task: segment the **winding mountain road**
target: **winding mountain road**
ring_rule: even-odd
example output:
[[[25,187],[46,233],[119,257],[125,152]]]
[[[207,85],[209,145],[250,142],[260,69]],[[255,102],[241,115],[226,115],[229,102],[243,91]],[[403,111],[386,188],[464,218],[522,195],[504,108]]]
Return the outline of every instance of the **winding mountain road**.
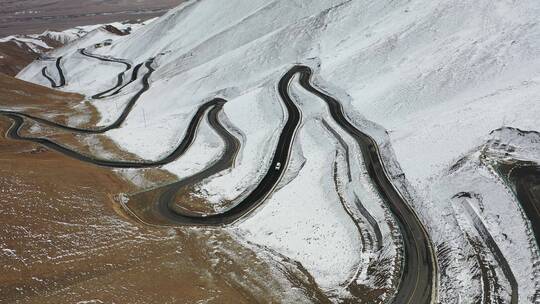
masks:
[[[61,67],[61,61],[63,57],[58,57],[56,60],[55,66],[56,66],[60,80],[60,82],[58,85],[56,82],[48,73],[47,67],[43,67],[41,71],[42,75],[50,82],[52,88],[60,88],[65,86],[66,84],[65,76]]]
[[[209,110],[209,122],[226,144],[226,150],[222,158],[201,172],[181,181],[156,189],[160,192],[156,200],[151,203],[151,212],[175,225],[221,226],[231,224],[244,217],[263,203],[274,190],[280,181],[287,167],[293,142],[302,118],[301,111],[293,101],[289,92],[289,87],[293,78],[299,74],[302,87],[326,102],[332,117],[340,127],[356,140],[360,147],[368,173],[380,194],[389,207],[397,221],[404,241],[404,259],[402,275],[399,286],[394,298],[394,303],[431,303],[436,297],[436,261],[428,234],[414,211],[393,185],[386,171],[377,145],[374,139],[359,130],[346,118],[340,102],[329,95],[314,87],[311,83],[312,72],[309,67],[298,65],[291,68],[279,81],[278,91],[287,112],[287,119],[283,127],[266,173],[258,182],[257,186],[238,203],[224,212],[206,215],[195,214],[180,208],[174,200],[178,191],[183,187],[190,185],[233,165],[239,145],[238,140],[219,123],[218,114],[226,100],[218,98],[206,103],[199,108],[185,133],[182,143],[169,155],[160,161],[152,162],[122,162],[103,160],[83,155],[43,138],[29,138],[20,136],[19,131],[25,117],[52,126],[74,132],[95,134],[104,132],[119,127],[129,114],[135,103],[149,87],[148,79],[154,70],[151,66],[152,59],[145,64],[149,71],[143,78],[143,87],[130,101],[118,119],[109,126],[90,130],[65,126],[26,114],[7,111],[0,112],[14,121],[7,135],[15,139],[26,140],[41,144],[71,157],[101,166],[127,168],[142,168],[160,166],[176,159],[185,152],[195,137],[198,125],[205,112]],[[123,206],[140,220],[146,215],[130,208],[129,202]]]
[[[271,193],[281,178],[286,166],[276,167],[278,163],[286,164],[289,159],[289,153],[295,133],[301,120],[301,112],[290,97],[289,88],[290,82],[296,74],[300,74],[300,83],[307,90],[324,100],[327,104],[333,119],[358,142],[369,174],[381,195],[388,205],[398,222],[404,241],[404,262],[401,282],[394,300],[395,303],[431,303],[435,297],[435,286],[436,262],[429,237],[420,220],[389,179],[383,165],[378,146],[373,139],[353,126],[345,116],[340,102],[312,86],[310,80],[312,73],[311,69],[305,66],[295,66],[281,78],[278,87],[279,94],[288,111],[288,117],[279,139],[272,161],[266,174],[259,182],[256,188],[245,198],[233,207],[219,214],[201,215],[186,212],[182,209],[175,208],[174,197],[180,187],[200,180],[200,176],[195,175],[184,182],[169,186],[159,195],[151,212],[156,213],[176,224],[185,225],[197,225],[210,226],[231,224],[257,208]],[[139,218],[145,218],[145,214],[137,214],[137,210],[129,209],[129,205],[124,206]]]
[[[136,80],[138,70],[142,64],[137,65],[132,74],[131,81],[123,85],[124,79],[126,72],[132,68],[132,64],[128,61],[124,59],[120,59],[111,57],[107,57],[89,53],[85,48],[81,48],[83,49],[79,49],[79,53],[84,56],[95,59],[105,62],[117,63],[125,65],[125,69],[117,75],[117,81],[116,85],[109,89],[97,94],[93,95],[91,99],[101,99],[113,96],[119,93],[123,87],[124,87]],[[112,95],[108,93],[113,92]]]
[[[101,99],[113,96],[119,93],[126,86],[136,81],[138,72],[144,63],[137,64],[133,69],[130,80],[124,84],[125,73],[132,69],[132,64],[128,61],[124,59],[120,59],[111,57],[107,57],[89,53],[85,48],[77,50],[83,56],[105,62],[117,63],[125,65],[125,69],[117,75],[117,82],[113,87],[92,96],[91,99]],[[41,73],[51,84],[51,88],[60,88],[66,85],[65,75],[61,66],[61,60],[64,58],[61,56],[56,59],[56,66],[60,79],[59,85],[48,73],[47,67],[43,67]]]
[[[369,175],[382,197],[387,203],[399,225],[404,243],[404,267],[400,284],[393,302],[410,304],[423,303],[431,303],[435,297],[436,260],[427,231],[412,208],[393,185],[386,171],[377,145],[374,139],[359,130],[347,119],[340,102],[334,98],[311,85],[312,70],[307,67],[299,67],[300,77],[300,84],[308,91],[319,97],[327,103],[331,115],[338,125],[357,141],[361,149],[363,159]]]
[[[10,112],[6,112],[0,111],[0,113],[14,121],[7,133],[7,137],[17,140],[23,140],[40,144],[74,159],[104,167],[121,168],[147,168],[158,167],[173,162],[186,152],[193,142],[198,128],[203,117],[207,110],[212,108],[220,111],[223,105],[226,101],[218,98],[210,101],[202,105],[194,115],[190,123],[180,144],[169,154],[165,157],[157,161],[126,161],[108,160],[86,155],[63,146],[46,138],[34,137],[27,137],[20,135],[20,130],[24,122],[23,115]],[[209,116],[211,124],[222,127],[216,114]]]
[[[101,134],[111,130],[119,128],[123,123],[139,99],[150,87],[149,80],[152,74],[155,70],[152,66],[154,59],[150,58],[145,64],[148,71],[143,77],[142,82],[143,86],[128,102],[119,116],[112,124],[102,127],[98,127],[91,129],[81,128],[64,125],[51,121],[32,115],[14,111],[0,111],[0,114],[10,114],[28,118],[52,127],[58,128],[67,131],[88,134]]]
[[[118,94],[126,87],[137,80],[138,76],[138,71],[139,73],[140,68],[144,66],[144,63],[138,63],[133,69],[131,75],[131,79],[127,82],[118,87],[113,93],[112,93],[99,98],[106,98],[114,96]],[[95,96],[94,94],[93,98],[97,98]],[[123,75],[122,78],[123,80]]]
[[[230,162],[230,158],[231,153],[226,153],[224,158],[229,158],[227,161],[220,164],[202,172],[177,183],[167,186],[163,189],[158,189],[160,194],[155,202],[151,202],[154,207],[148,212],[152,213],[151,218],[158,216],[169,220],[171,224],[184,225],[217,226],[225,225],[233,223],[258,207],[272,192],[282,177],[288,162],[293,140],[301,119],[301,113],[299,108],[293,101],[288,92],[291,81],[300,68],[298,65],[292,69],[283,76],[278,85],[278,92],[287,110],[287,120],[281,132],[272,160],[266,173],[254,189],[247,196],[234,206],[223,212],[217,214],[203,215],[191,213],[179,208],[175,207],[176,203],[174,200],[179,189],[189,184],[191,184],[222,169],[226,162]],[[148,218],[148,214],[140,213],[140,211],[130,208],[129,204],[123,205],[130,212],[142,220]],[[278,163],[284,164],[278,167]]]
[[[80,153],[46,138],[21,136],[20,131],[26,118],[33,120],[46,125],[70,132],[84,134],[102,134],[113,129],[119,128],[125,120],[141,96],[150,88],[149,79],[155,70],[152,66],[154,58],[150,58],[145,65],[148,71],[143,77],[142,82],[143,86],[129,101],[120,115],[111,125],[99,128],[89,129],[67,126],[29,114],[20,112],[12,111],[0,110],[0,114],[10,118],[13,122],[7,133],[7,137],[17,140],[21,140],[28,141],[40,144],[67,156],[85,162],[105,167],[120,168],[149,168],[162,166],[172,162],[177,159],[186,152],[193,142],[198,128],[204,115],[209,109],[214,108],[221,110],[226,101],[220,98],[216,98],[201,105],[193,117],[188,127],[182,140],[176,148],[169,154],[160,160],[154,161],[121,161],[104,159]],[[105,61],[116,62],[117,59],[105,58],[98,57],[87,53],[81,48],[81,54]],[[212,126],[221,126],[216,114],[208,116]],[[137,73],[140,66],[134,70],[134,75],[132,75],[132,81],[137,80]],[[61,68],[58,63],[59,70],[63,76]],[[60,57],[57,62],[62,58]]]

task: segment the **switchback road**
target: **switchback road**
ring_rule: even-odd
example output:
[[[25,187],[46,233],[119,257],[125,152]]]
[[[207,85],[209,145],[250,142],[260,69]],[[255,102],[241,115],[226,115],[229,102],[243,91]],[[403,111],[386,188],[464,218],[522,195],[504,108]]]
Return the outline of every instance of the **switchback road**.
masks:
[[[369,175],[381,196],[388,205],[398,223],[404,242],[404,259],[401,280],[393,302],[406,304],[431,303],[436,297],[436,261],[429,237],[420,220],[412,208],[393,185],[386,171],[376,142],[368,135],[360,131],[347,119],[340,102],[312,85],[310,81],[313,72],[309,67],[298,65],[293,67],[279,80],[278,91],[287,112],[287,119],[279,137],[273,156],[265,174],[258,182],[256,187],[244,198],[234,206],[219,214],[202,215],[186,212],[178,207],[174,199],[178,190],[231,165],[238,148],[238,141],[222,127],[217,119],[219,110],[225,101],[221,99],[216,99],[200,107],[187,130],[182,144],[170,155],[163,160],[157,162],[139,163],[106,162],[82,155],[42,138],[23,138],[18,133],[24,116],[54,126],[72,131],[84,133],[101,133],[120,126],[141,94],[149,88],[148,79],[152,71],[151,62],[147,62],[148,71],[143,80],[144,88],[134,96],[120,117],[110,126],[93,130],[81,129],[63,126],[24,114],[9,112],[0,112],[15,121],[8,133],[11,138],[33,141],[83,161],[105,166],[142,168],[161,165],[174,160],[185,151],[195,136],[200,119],[212,105],[209,121],[226,143],[227,150],[222,159],[206,170],[187,179],[158,189],[159,195],[151,204],[150,211],[144,211],[153,215],[149,218],[159,216],[175,225],[221,226],[233,223],[253,211],[271,195],[286,170],[293,141],[302,117],[301,112],[290,96],[289,87],[294,76],[300,74],[300,84],[308,91],[325,101],[332,117],[340,127],[356,140],[360,148]],[[142,221],[149,215],[130,208],[129,203],[123,206]]]
[[[109,57],[102,56],[89,53],[84,49],[79,49],[79,53],[84,56],[95,59],[105,62],[117,63],[125,65],[125,69],[117,75],[117,81],[116,85],[111,88],[100,93],[96,94],[91,97],[94,99],[100,99],[108,97],[113,96],[119,93],[122,88],[136,80],[138,70],[142,64],[137,65],[133,71],[131,81],[123,85],[125,74],[128,71],[132,68],[132,64],[127,60]],[[108,93],[113,92],[112,95]]]
[[[66,82],[64,73],[61,67],[61,61],[63,57],[58,57],[56,60],[55,66],[56,66],[60,80],[60,84],[57,84],[55,80],[48,74],[47,67],[43,67],[41,71],[42,75],[50,82],[52,88],[60,88],[64,86],[65,86]]]
[[[105,167],[120,168],[145,168],[158,167],[172,162],[177,159],[186,152],[193,142],[198,128],[201,121],[208,109],[214,108],[219,112],[226,101],[222,99],[217,98],[206,103],[201,106],[193,117],[185,133],[184,137],[178,146],[172,152],[162,159],[157,161],[122,161],[108,160],[86,155],[63,146],[46,138],[32,137],[25,137],[20,135],[20,130],[24,122],[24,115],[11,112],[0,111],[0,113],[14,121],[7,133],[8,137],[17,140],[24,140],[40,144],[65,155],[69,157],[77,159],[81,161]],[[222,126],[218,120],[218,115],[214,111],[212,116],[209,116],[209,119],[213,125]]]
[[[385,169],[378,146],[373,138],[357,129],[347,118],[339,101],[311,85],[312,70],[307,67],[299,67],[300,77],[300,84],[308,91],[319,97],[327,103],[331,115],[338,125],[357,141],[361,149],[363,159],[369,175],[383,199],[388,205],[399,225],[404,243],[404,265],[400,284],[394,302],[410,304],[423,303],[432,303],[434,296],[436,273],[436,260],[427,231],[412,208],[393,185]]]
[[[154,207],[141,213],[140,210],[130,209],[129,205],[124,205],[131,213],[147,223],[156,217],[160,217],[168,220],[171,224],[186,225],[217,226],[231,224],[255,209],[270,195],[280,180],[285,170],[288,161],[293,140],[301,119],[301,112],[288,93],[290,83],[294,76],[299,71],[297,66],[285,74],[281,79],[278,86],[279,95],[283,101],[288,113],[286,122],[282,130],[271,162],[266,173],[254,189],[243,199],[239,203],[227,210],[219,214],[201,215],[185,212],[175,207],[176,203],[174,199],[178,190],[189,183],[192,183],[209,174],[206,170],[201,173],[191,177],[185,182],[181,182],[167,186],[163,189],[157,189],[160,193],[157,198],[152,204]],[[211,173],[219,170],[212,166]],[[230,158],[230,153],[224,155]]]
[[[107,126],[89,129],[67,126],[35,116],[29,114],[11,111],[0,111],[0,114],[11,114],[31,119],[49,126],[61,129],[67,131],[88,134],[101,134],[113,129],[119,128],[125,120],[139,99],[150,87],[149,80],[152,74],[155,70],[152,66],[154,58],[150,58],[145,64],[148,71],[142,78],[142,88],[133,96],[130,99],[117,119],[111,124]]]

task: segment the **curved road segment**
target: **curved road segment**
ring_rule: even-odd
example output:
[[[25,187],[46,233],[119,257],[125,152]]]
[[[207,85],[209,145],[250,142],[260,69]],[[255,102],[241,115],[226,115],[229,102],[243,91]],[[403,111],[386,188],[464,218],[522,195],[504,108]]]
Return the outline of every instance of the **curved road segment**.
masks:
[[[135,80],[138,70],[142,64],[137,65],[132,73],[132,77],[130,81],[124,85],[122,85],[124,81],[125,73],[131,69],[132,67],[131,63],[126,60],[122,59],[101,56],[89,53],[84,49],[79,49],[79,53],[84,56],[95,59],[105,62],[117,63],[125,65],[125,69],[117,75],[117,84],[113,87],[107,90],[92,96],[92,99],[102,99],[108,97],[113,96],[119,93],[121,89],[129,84]],[[115,91],[111,94],[108,94],[113,91]]]
[[[231,224],[247,214],[263,203],[266,198],[270,195],[280,180],[285,170],[288,160],[293,140],[301,119],[301,113],[299,109],[293,101],[288,93],[289,85],[294,76],[298,71],[296,66],[281,78],[278,86],[278,90],[281,97],[287,110],[288,117],[286,122],[279,137],[278,143],[268,170],[255,188],[241,201],[231,208],[219,214],[201,215],[185,212],[175,207],[176,203],[174,199],[178,190],[188,183],[181,182],[166,186],[162,190],[156,202],[153,203],[153,208],[151,212],[159,215],[174,224],[187,225],[216,226]],[[130,209],[128,205],[124,205],[129,211],[140,219],[144,218],[145,214],[140,214],[136,210]],[[201,175],[204,177],[209,174],[204,170]],[[195,178],[190,177],[189,181],[195,181]],[[284,164],[278,167],[278,163]]]
[[[132,72],[132,77],[128,82],[124,84],[124,79],[126,72],[132,69],[132,64],[126,60],[122,59],[101,56],[89,53],[84,48],[78,50],[80,54],[86,57],[93,58],[105,62],[117,63],[125,65],[125,69],[117,75],[117,82],[115,86],[100,93],[93,95],[91,99],[101,99],[113,96],[119,93],[122,89],[136,80],[139,69],[142,67],[143,63],[136,65]],[[61,67],[61,61],[63,57],[59,57],[56,61],[56,66],[60,79],[60,84],[56,84],[56,81],[49,75],[47,71],[47,67],[43,68],[41,73],[51,84],[51,88],[59,88],[64,87],[66,83],[65,76]]]
[[[349,122],[345,116],[339,101],[315,88],[310,82],[312,71],[307,66],[295,66],[283,76],[278,85],[278,91],[288,111],[288,119],[282,132],[269,170],[253,191],[239,203],[225,212],[204,216],[186,213],[173,206],[177,203],[173,201],[179,185],[167,186],[166,190],[160,194],[152,212],[158,213],[163,217],[177,224],[186,225],[224,225],[232,223],[252,211],[264,201],[278,183],[284,171],[285,166],[275,169],[278,163],[287,164],[290,148],[302,114],[289,96],[289,85],[293,77],[299,73],[301,85],[307,90],[324,100],[327,104],[334,120],[357,141],[360,146],[364,160],[370,176],[384,200],[388,203],[391,210],[398,222],[404,241],[404,262],[401,282],[394,300],[397,303],[431,303],[435,297],[434,292],[435,287],[436,261],[429,237],[417,215],[392,184],[385,171],[376,142],[371,137],[360,131]],[[131,212],[140,218],[144,216],[126,206]]]
[[[300,67],[300,84],[307,90],[326,102],[332,117],[349,135],[356,139],[361,149],[363,159],[369,175],[382,197],[387,203],[399,225],[404,243],[404,264],[401,281],[394,302],[407,304],[426,303],[432,302],[435,297],[433,291],[435,287],[436,261],[428,234],[421,222],[412,208],[395,188],[389,178],[384,167],[377,144],[371,137],[357,129],[345,116],[340,102],[312,86],[310,82],[312,71],[307,67]]]
[[[24,123],[24,118],[28,118],[49,126],[72,132],[86,134],[101,134],[113,129],[119,128],[126,119],[140,97],[150,88],[149,79],[154,71],[152,65],[154,58],[150,58],[145,65],[148,71],[144,76],[142,80],[143,87],[132,97],[115,122],[108,126],[94,129],[86,129],[67,126],[25,113],[10,111],[0,110],[0,115],[4,115],[14,121],[7,133],[7,136],[16,140],[24,140],[40,144],[65,155],[85,162],[105,167],[120,168],[145,168],[158,167],[173,162],[186,152],[193,142],[198,128],[204,115],[210,108],[214,108],[220,111],[226,102],[224,99],[216,98],[201,105],[193,117],[180,144],[168,155],[162,159],[157,161],[117,161],[98,158],[75,151],[46,138],[21,136],[20,131]],[[81,48],[81,54],[104,61],[117,62],[118,59],[102,58],[87,53]],[[217,113],[208,117],[211,125],[216,126],[220,125]],[[134,69],[131,82],[137,79],[137,73],[142,63]],[[59,62],[62,57],[57,59],[57,65],[62,76],[63,74]],[[221,128],[216,129],[219,132]],[[223,138],[225,135],[220,134]]]
[[[131,75],[131,79],[127,82],[123,84],[121,83],[113,88],[113,89],[107,91],[112,91],[114,88],[118,88],[112,93],[102,97],[98,97],[98,99],[102,98],[106,98],[114,96],[121,92],[124,88],[137,80],[139,69],[145,64],[143,63],[139,63],[134,67]],[[127,70],[119,74],[120,75],[122,75],[122,79],[123,81],[123,76]],[[96,94],[92,98],[96,99]],[[120,76],[119,77],[120,80]]]
[[[101,134],[113,129],[119,128],[128,116],[131,111],[141,96],[150,88],[149,79],[154,71],[155,71],[152,65],[154,59],[152,58],[145,63],[145,65],[148,71],[143,77],[142,82],[143,86],[129,101],[118,118],[114,121],[111,125],[99,128],[89,129],[67,126],[28,114],[18,112],[10,111],[0,111],[0,114],[10,114],[28,118],[52,127],[58,128],[67,131],[88,134]]]
[[[120,161],[101,159],[86,155],[63,146],[46,138],[32,137],[25,137],[20,135],[20,130],[24,122],[23,115],[0,111],[0,113],[14,121],[7,133],[7,137],[17,140],[24,140],[40,144],[67,156],[81,161],[105,167],[120,168],[150,168],[165,165],[174,161],[184,154],[194,141],[194,137],[201,122],[202,118],[208,109],[212,108],[221,111],[223,104],[227,101],[217,98],[202,105],[198,110],[192,119],[180,144],[168,155],[162,159],[157,161]],[[217,114],[209,115],[209,119],[213,125],[220,125]]]
[[[65,86],[66,82],[65,80],[65,76],[61,67],[61,61],[63,57],[58,57],[56,60],[56,65],[55,63],[60,78],[60,82],[58,85],[56,82],[52,77],[48,75],[47,68],[48,67],[43,67],[42,71],[41,72],[44,77],[51,83],[51,87],[54,88],[60,88],[64,86]]]
[[[371,178],[397,220],[404,242],[404,264],[399,287],[394,299],[395,303],[415,304],[432,302],[435,295],[436,262],[428,235],[418,217],[389,179],[385,170],[377,144],[371,137],[357,129],[346,117],[339,101],[312,86],[310,80],[312,73],[310,68],[298,65],[289,70],[281,79],[278,86],[278,92],[287,110],[287,120],[280,135],[269,169],[254,189],[241,201],[231,208],[219,214],[201,215],[186,212],[177,207],[174,199],[179,189],[232,165],[233,160],[238,150],[238,141],[218,122],[218,114],[225,101],[221,99],[215,99],[201,106],[189,126],[184,139],[177,149],[165,159],[155,162],[140,163],[105,161],[86,156],[42,138],[24,138],[18,134],[25,117],[53,126],[70,131],[85,133],[102,133],[120,126],[131,110],[137,100],[149,87],[148,79],[153,71],[151,66],[152,60],[145,63],[149,71],[143,79],[143,88],[131,100],[118,119],[111,125],[103,128],[91,130],[64,126],[25,114],[6,111],[0,112],[15,121],[7,133],[12,138],[32,141],[46,146],[60,152],[83,161],[109,167],[136,168],[159,166],[174,160],[184,153],[194,139],[201,118],[210,107],[209,122],[225,141],[228,149],[221,159],[202,172],[185,180],[160,188],[161,193],[153,204],[153,212],[157,213],[175,224],[188,225],[218,226],[232,223],[254,210],[271,194],[282,177],[289,159],[292,143],[301,120],[301,112],[290,96],[289,86],[295,75],[300,74],[300,84],[308,91],[316,95],[327,103],[332,118],[357,141],[361,148],[363,158]],[[140,215],[124,204],[124,206],[136,216]]]

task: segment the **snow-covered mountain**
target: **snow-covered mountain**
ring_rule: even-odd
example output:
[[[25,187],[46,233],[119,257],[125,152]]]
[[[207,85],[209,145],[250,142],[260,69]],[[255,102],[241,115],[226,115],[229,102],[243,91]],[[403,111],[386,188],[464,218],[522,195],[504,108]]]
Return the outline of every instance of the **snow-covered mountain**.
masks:
[[[46,31],[40,34],[26,35],[12,35],[0,39],[0,72],[14,76],[35,59],[51,51],[75,40],[79,39],[92,32],[97,31],[102,31],[110,34],[123,35],[127,34],[145,24],[147,22],[139,23],[131,23],[115,22],[108,24],[101,24],[84,26],[80,26],[59,32],[55,31]]]
[[[282,0],[225,1],[204,0],[187,2],[125,37],[97,30],[47,54],[52,58],[62,58],[60,65],[67,81],[61,90],[84,93],[101,114],[101,127],[114,123],[132,96],[143,89],[142,81],[129,82],[119,94],[99,100],[90,97],[113,86],[126,67],[117,62],[92,59],[80,52],[81,47],[98,57],[121,59],[131,65],[153,61],[149,84],[121,126],[106,132],[119,146],[145,160],[160,160],[176,148],[182,139],[191,120],[202,104],[216,97],[227,99],[220,117],[242,142],[233,167],[194,183],[191,195],[203,200],[215,212],[223,212],[255,187],[269,169],[273,153],[288,116],[277,89],[281,77],[295,64],[308,65],[314,72],[313,84],[340,101],[350,122],[376,140],[391,180],[414,209],[428,233],[436,258],[433,298],[442,303],[540,302],[540,271],[539,248],[531,229],[531,221],[514,193],[495,168],[497,163],[512,156],[531,162],[540,162],[538,140],[532,135],[522,140],[519,130],[540,131],[540,5],[537,1],[439,0],[386,0],[378,1],[322,0],[318,1]],[[334,122],[325,103],[300,85],[296,76],[288,87],[303,117],[295,136],[285,173],[271,195],[249,216],[227,228],[250,247],[264,248],[300,263],[332,302],[356,297],[372,303],[390,300],[399,288],[404,248],[398,222],[369,175],[358,144]],[[192,145],[182,157],[162,167],[184,180],[220,159],[226,146],[207,120],[203,120]],[[42,72],[44,66],[58,80],[54,60],[38,60],[26,68],[17,77],[40,84],[51,85]],[[382,239],[381,247],[369,247],[364,239],[377,227]],[[511,155],[494,146],[493,141],[512,147]],[[372,226],[357,202],[372,216]],[[150,73],[148,66],[141,66],[140,76]],[[121,170],[128,177],[134,171]]]

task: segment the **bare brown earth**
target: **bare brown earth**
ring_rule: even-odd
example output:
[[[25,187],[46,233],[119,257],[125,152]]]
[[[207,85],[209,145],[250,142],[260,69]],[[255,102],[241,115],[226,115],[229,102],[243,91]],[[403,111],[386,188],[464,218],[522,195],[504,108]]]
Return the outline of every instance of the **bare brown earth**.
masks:
[[[209,298],[211,303],[249,303],[253,300],[250,289],[239,285],[250,281],[235,282],[235,276],[250,278],[255,281],[260,280],[258,272],[269,274],[264,265],[252,253],[239,245],[226,234],[218,231],[192,231],[180,229],[161,229],[142,226],[121,215],[121,211],[114,199],[117,193],[131,191],[131,186],[108,170],[85,165],[30,144],[0,140],[0,225],[1,229],[0,240],[2,273],[0,277],[0,293],[7,304],[16,301],[23,303],[75,303],[79,301],[99,300],[106,304],[111,302],[124,303],[191,303]],[[234,250],[239,256],[229,257],[225,250]],[[270,292],[259,282],[262,294]],[[2,123],[2,131],[9,125]],[[244,260],[235,262],[242,255]]]
[[[37,58],[42,54],[51,50],[51,49],[35,45],[33,49],[26,44],[10,40],[11,41],[0,42],[0,72],[10,76],[14,76],[25,67]],[[46,36],[41,36],[39,39],[51,48],[58,48],[63,44]]]
[[[6,117],[0,117],[0,273],[0,303],[119,303],[245,303],[275,303],[283,301],[278,297],[290,288],[285,282],[289,281],[292,286],[304,291],[306,297],[316,302],[322,301],[321,295],[313,280],[299,265],[285,260],[278,264],[271,259],[264,259],[236,241],[228,232],[220,229],[167,228],[146,226],[125,214],[119,203],[121,193],[130,193],[141,190],[112,170],[82,163],[32,143],[7,139],[4,135],[11,123]],[[82,96],[58,92],[4,77],[0,77],[0,100],[4,106],[19,107],[38,112],[40,107],[48,112],[77,112],[69,105],[80,102]]]
[[[0,73],[0,108],[6,108],[13,109],[58,122],[64,124],[68,124],[68,118],[77,118],[77,121],[85,122],[80,125],[94,125],[99,119],[99,115],[95,108],[85,101],[83,96],[75,93],[67,93],[54,90],[38,85],[19,80]]]
[[[19,45],[13,41],[9,41],[7,42],[0,42],[0,73],[3,73],[7,75],[14,76],[20,71],[34,60],[40,55],[26,45]]]
[[[51,109],[59,107],[64,110],[69,106],[72,106],[74,103],[82,100],[83,96],[79,94],[62,92],[38,85],[20,80],[9,76],[0,74],[0,104],[8,106],[20,106],[36,108],[45,108],[45,106],[51,106]]]
[[[125,20],[143,20],[162,15],[169,9],[179,5],[184,0],[139,0],[135,1],[129,0],[66,0],[2,0],[0,8],[0,37],[15,34],[33,34],[40,33],[46,30],[62,30],[76,26],[106,23]]]

